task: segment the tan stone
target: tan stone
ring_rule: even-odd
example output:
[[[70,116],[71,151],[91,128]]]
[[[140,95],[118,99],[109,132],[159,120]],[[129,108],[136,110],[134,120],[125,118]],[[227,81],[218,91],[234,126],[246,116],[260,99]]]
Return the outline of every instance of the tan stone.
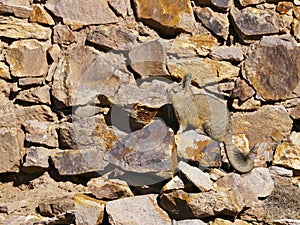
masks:
[[[23,124],[27,121],[31,120],[44,121],[53,122],[57,122],[57,115],[53,112],[52,111],[50,107],[45,105],[41,105],[25,106],[25,107],[17,105],[15,111],[15,113],[17,117],[17,122]]]
[[[34,40],[22,40],[20,41],[16,41],[12,43],[6,53],[6,57],[8,64],[9,62],[11,72],[13,76],[18,77],[28,77],[45,76],[48,69],[48,65],[46,56],[46,52],[43,47],[38,41]]]
[[[72,31],[68,26],[60,24],[59,24],[55,26],[54,25],[53,32],[53,42],[59,44],[69,44],[75,41],[76,37]]]
[[[291,15],[293,10],[293,4],[292,2],[282,1],[283,2],[279,2],[277,6],[277,11],[281,14],[287,14]]]
[[[33,10],[29,18],[29,21],[34,23],[34,22],[42,24],[50,25],[54,25],[55,23],[53,19],[41,5],[37,4],[36,3],[33,7]]]
[[[50,97],[50,87],[47,85],[43,85],[45,86],[33,88],[29,89],[19,92],[15,99],[16,100],[29,102],[33,103],[37,103],[50,105],[51,104]]]
[[[2,0],[0,3],[0,11],[6,13],[13,13],[16,17],[27,18],[29,17],[32,11],[31,0]]]
[[[0,62],[0,78],[6,79],[7,80],[11,79],[11,77],[10,73],[9,68],[4,62]]]
[[[29,86],[39,85],[44,84],[42,83],[46,80],[45,79],[44,77],[23,77],[25,78],[20,78],[18,82],[18,86],[22,87]],[[45,87],[44,89],[46,89]],[[26,91],[25,92],[26,94]]]
[[[240,4],[243,6],[254,5],[259,4],[265,2],[265,0],[239,0]]]

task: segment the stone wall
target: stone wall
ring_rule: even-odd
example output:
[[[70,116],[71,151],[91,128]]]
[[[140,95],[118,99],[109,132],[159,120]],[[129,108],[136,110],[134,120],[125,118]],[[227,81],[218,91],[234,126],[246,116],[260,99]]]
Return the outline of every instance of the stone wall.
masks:
[[[300,224],[300,184],[300,66],[300,1],[254,0],[159,0],[0,0],[0,224],[154,224]],[[236,173],[227,161],[224,147],[206,135],[190,130],[178,133],[178,122],[168,98],[166,90],[179,83],[187,72],[193,75],[193,93],[212,95],[224,101],[231,113],[234,145],[254,159],[254,170],[244,175]],[[218,110],[212,105],[208,111]]]

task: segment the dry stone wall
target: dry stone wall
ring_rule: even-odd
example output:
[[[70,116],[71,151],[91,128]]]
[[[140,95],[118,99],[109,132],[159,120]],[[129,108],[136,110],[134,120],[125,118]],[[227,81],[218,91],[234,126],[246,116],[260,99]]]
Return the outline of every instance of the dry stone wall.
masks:
[[[168,224],[300,224],[300,17],[300,1],[256,0],[98,0],[0,0],[0,224],[8,225],[27,224],[109,224],[113,225]],[[233,133],[233,144],[242,151],[250,155],[254,161],[254,169],[246,174],[237,174],[229,164],[222,144],[194,130],[177,133],[179,125],[167,95],[167,89],[179,82],[187,72],[193,75],[193,93],[213,95],[225,102],[231,114]],[[212,104],[209,111],[217,110]]]

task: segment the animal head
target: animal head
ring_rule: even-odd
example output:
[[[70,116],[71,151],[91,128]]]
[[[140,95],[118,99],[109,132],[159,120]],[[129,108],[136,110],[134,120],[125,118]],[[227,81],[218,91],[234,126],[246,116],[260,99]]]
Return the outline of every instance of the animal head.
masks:
[[[190,86],[191,86],[192,75],[189,73],[190,74],[186,74],[183,78],[181,84],[177,84],[172,87],[169,89],[167,91],[169,99],[171,100],[176,96],[189,95],[191,94],[191,90]]]

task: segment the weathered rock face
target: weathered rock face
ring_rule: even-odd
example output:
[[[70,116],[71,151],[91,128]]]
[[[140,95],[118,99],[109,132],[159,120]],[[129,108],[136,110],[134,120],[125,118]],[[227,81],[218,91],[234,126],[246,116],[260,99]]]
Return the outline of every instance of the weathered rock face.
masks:
[[[13,13],[16,17],[27,18],[29,17],[33,9],[31,3],[33,2],[29,0],[11,0],[13,1],[7,0],[2,0],[0,4],[0,12],[3,13]]]
[[[29,20],[30,22],[34,22],[42,24],[51,25],[55,25],[55,23],[53,19],[41,5],[35,4],[33,7],[33,9],[31,15],[30,14]]]
[[[299,50],[294,41],[281,39],[277,37],[264,37],[260,43],[256,45],[254,49],[249,52],[249,55],[245,61],[243,72],[261,97],[266,100],[283,100],[298,96],[299,94],[299,62]],[[275,61],[277,63],[270,63]]]

